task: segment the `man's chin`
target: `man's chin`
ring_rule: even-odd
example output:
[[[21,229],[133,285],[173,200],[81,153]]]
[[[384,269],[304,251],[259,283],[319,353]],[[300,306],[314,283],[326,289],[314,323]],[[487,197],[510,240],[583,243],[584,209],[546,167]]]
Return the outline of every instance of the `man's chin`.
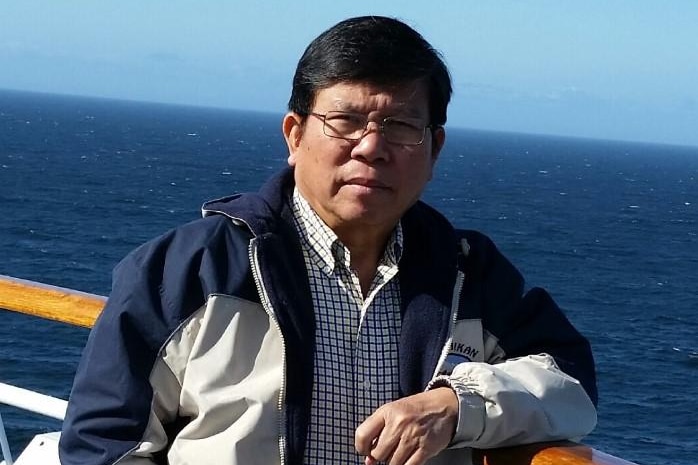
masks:
[[[396,215],[393,209],[395,205],[378,204],[380,205],[362,205],[346,210],[341,213],[340,220],[344,227],[365,228],[378,228],[394,227],[397,223],[401,215]]]

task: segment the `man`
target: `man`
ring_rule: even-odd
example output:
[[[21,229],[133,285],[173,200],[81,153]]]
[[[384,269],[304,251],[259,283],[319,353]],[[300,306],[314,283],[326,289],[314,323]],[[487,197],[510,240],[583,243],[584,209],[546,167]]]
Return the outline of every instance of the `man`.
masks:
[[[62,464],[359,464],[470,463],[470,449],[583,436],[594,427],[596,394],[593,362],[587,341],[577,333],[545,291],[536,288],[522,295],[522,278],[487,238],[477,232],[455,230],[439,213],[418,201],[445,141],[446,108],[451,94],[450,76],[438,54],[416,31],[391,18],[363,17],[343,21],[314,39],[298,63],[288,112],[282,123],[291,168],[266,183],[258,194],[238,195],[204,205],[204,219],[181,227],[137,249],[116,267],[112,295],[89,340],[75,380],[60,446]]]

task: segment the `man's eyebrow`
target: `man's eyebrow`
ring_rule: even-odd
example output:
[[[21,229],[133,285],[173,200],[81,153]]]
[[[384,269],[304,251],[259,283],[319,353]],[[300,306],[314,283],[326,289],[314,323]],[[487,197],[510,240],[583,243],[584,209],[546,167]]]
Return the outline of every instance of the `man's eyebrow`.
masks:
[[[428,118],[428,114],[422,114],[419,108],[409,102],[400,102],[393,105],[387,110],[381,110],[380,113],[384,117],[403,117],[421,119]],[[329,111],[338,111],[354,113],[365,115],[368,113],[365,108],[352,102],[339,102]]]
[[[365,109],[360,108],[360,106],[352,102],[347,102],[342,100],[340,101],[336,101],[334,107],[331,109],[334,111],[339,111],[359,113],[365,113]]]

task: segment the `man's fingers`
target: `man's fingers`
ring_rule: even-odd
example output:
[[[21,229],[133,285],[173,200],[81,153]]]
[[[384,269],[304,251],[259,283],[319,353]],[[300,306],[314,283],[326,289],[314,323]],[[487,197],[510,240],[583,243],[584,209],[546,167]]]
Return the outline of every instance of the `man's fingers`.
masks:
[[[417,451],[418,443],[412,444],[401,442],[394,447],[391,455],[389,455],[382,460],[389,465],[405,465],[408,461],[415,453]]]
[[[370,452],[370,456],[377,461],[386,463],[402,465],[411,451],[411,449],[405,450],[405,445],[401,443],[401,439],[399,435],[392,434],[388,431],[384,429],[380,435],[375,441]],[[396,453],[398,457],[405,457],[400,460],[396,461]]]
[[[385,425],[385,420],[383,416],[376,412],[365,420],[355,431],[355,448],[359,454],[367,456],[371,455],[372,450],[376,443]]]
[[[412,453],[406,462],[404,462],[404,465],[423,465],[430,457],[423,449],[419,448]],[[391,461],[390,465],[393,465]]]

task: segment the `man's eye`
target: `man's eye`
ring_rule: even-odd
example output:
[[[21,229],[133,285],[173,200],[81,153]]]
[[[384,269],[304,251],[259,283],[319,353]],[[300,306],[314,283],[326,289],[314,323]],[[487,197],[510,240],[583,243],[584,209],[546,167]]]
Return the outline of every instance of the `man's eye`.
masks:
[[[336,114],[332,114],[327,116],[326,120],[333,122],[337,122],[353,124],[361,124],[363,121],[363,116],[359,115],[340,113]]]
[[[391,119],[387,121],[386,120],[386,124],[396,130],[415,130],[417,131],[421,130],[421,125],[419,121],[413,120]]]

